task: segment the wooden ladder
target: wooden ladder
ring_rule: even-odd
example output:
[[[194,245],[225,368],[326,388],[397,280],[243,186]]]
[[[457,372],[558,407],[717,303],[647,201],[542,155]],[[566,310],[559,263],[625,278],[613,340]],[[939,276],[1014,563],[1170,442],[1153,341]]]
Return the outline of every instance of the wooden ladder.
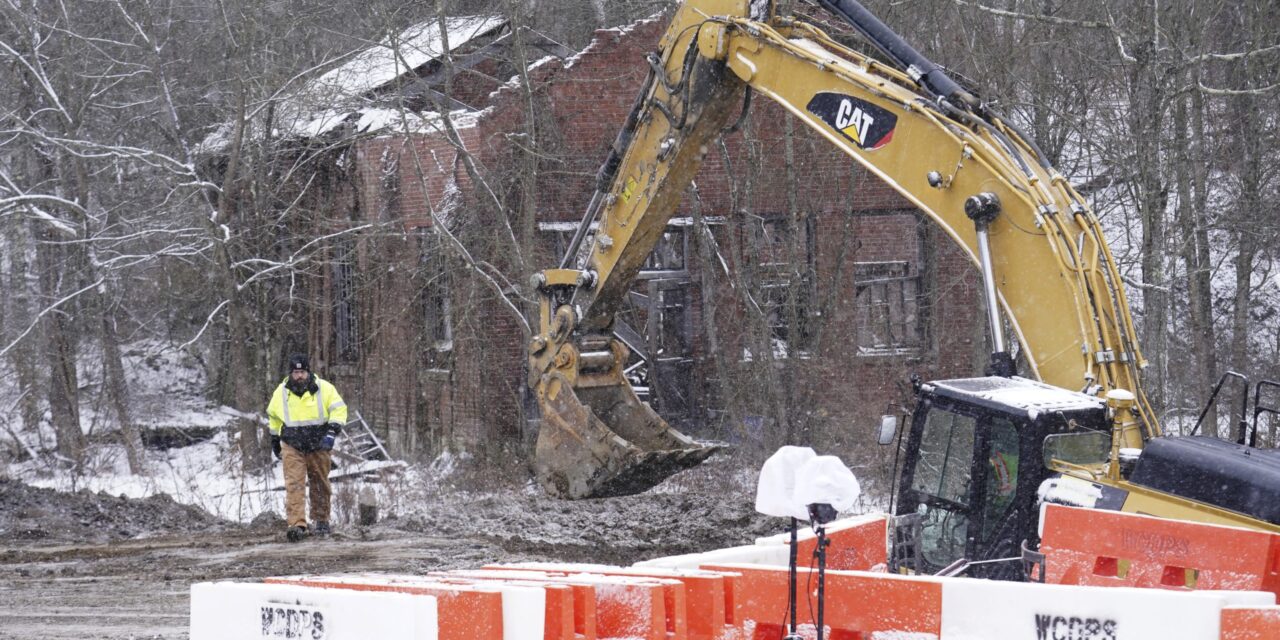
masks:
[[[378,460],[391,460],[391,457],[379,439],[360,413],[356,411],[353,419],[349,421],[341,428],[341,439],[335,444],[334,455],[348,462],[354,462]]]

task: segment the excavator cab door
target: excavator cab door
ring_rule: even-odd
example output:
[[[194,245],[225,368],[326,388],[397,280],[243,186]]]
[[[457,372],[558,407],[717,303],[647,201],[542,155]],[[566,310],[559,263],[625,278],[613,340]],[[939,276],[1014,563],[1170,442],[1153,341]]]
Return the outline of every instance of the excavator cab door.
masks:
[[[1006,551],[1012,556],[1022,538],[1015,519],[1010,518],[1019,496],[1019,461],[1023,459],[1018,428],[1010,417],[966,407],[929,402],[921,405],[913,425],[902,482],[904,489],[898,512],[919,514],[919,572],[935,573],[960,560],[990,559]],[[967,574],[989,573],[997,568],[979,564]]]
[[[919,537],[917,553],[921,566],[914,568],[918,572],[933,573],[968,555],[973,516],[973,472],[972,465],[976,450],[978,418],[973,413],[935,409],[932,403],[922,404],[923,411],[917,411],[910,437],[902,481],[903,495],[898,504],[898,515],[918,514]]]

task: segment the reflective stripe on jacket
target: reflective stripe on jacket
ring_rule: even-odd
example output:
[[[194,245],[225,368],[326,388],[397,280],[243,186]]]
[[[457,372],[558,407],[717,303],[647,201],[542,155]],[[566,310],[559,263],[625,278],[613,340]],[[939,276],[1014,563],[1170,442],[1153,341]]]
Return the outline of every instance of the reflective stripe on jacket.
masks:
[[[280,436],[282,427],[302,427],[324,425],[330,422],[345,424],[347,420],[347,407],[334,385],[318,377],[313,378],[319,390],[315,393],[307,392],[301,396],[291,393],[286,386],[287,378],[275,389],[267,409],[270,433]]]

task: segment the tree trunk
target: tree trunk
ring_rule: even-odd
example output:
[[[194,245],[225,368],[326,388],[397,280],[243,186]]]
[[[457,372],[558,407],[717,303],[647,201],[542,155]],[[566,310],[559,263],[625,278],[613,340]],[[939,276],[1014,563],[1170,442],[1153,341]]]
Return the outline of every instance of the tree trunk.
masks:
[[[120,431],[120,439],[125,451],[130,473],[136,475],[145,474],[146,468],[143,444],[139,430],[131,415],[128,390],[113,315],[105,306],[100,311],[101,329],[100,338],[103,361],[104,389],[108,396],[107,400],[115,415]]]
[[[33,276],[29,259],[29,243],[31,238],[24,227],[11,217],[5,244],[8,254],[8,271],[4,284],[8,293],[7,302],[3,306],[8,329],[1,334],[6,345],[15,340],[32,322],[34,313],[31,298],[34,289],[38,286],[38,282]],[[42,414],[40,403],[40,377],[36,367],[36,350],[34,346],[41,342],[43,335],[37,326],[9,350],[7,356],[15,372],[19,398],[17,406],[23,430],[38,433]]]
[[[1217,363],[1214,327],[1212,321],[1212,291],[1210,287],[1209,274],[1207,225],[1204,219],[1203,163],[1193,162],[1192,143],[1199,151],[1203,146],[1203,130],[1198,127],[1203,122],[1199,109],[1204,105],[1197,103],[1190,105],[1195,112],[1194,119],[1188,112],[1188,104],[1191,100],[1184,97],[1176,102],[1174,114],[1174,130],[1189,132],[1187,136],[1175,136],[1176,152],[1176,175],[1178,198],[1177,216],[1178,224],[1184,235],[1179,245],[1186,275],[1188,340],[1194,362],[1190,374],[1180,381],[1199,391],[1188,395],[1188,401],[1197,407],[1203,400],[1200,394],[1207,393],[1213,384]],[[1217,424],[1218,415],[1216,402],[1207,416],[1208,424]]]
[[[698,256],[700,281],[698,285],[701,305],[700,318],[702,322],[704,359],[710,359],[715,373],[714,381],[703,381],[700,406],[706,411],[705,415],[711,416],[711,409],[724,409],[726,404],[725,382],[729,379],[730,373],[721,345],[717,321],[718,311],[717,296],[718,292],[716,275],[720,264],[720,258],[711,229],[706,223],[703,213],[702,202],[695,185],[690,185],[688,198],[693,222],[689,230],[691,243]],[[713,407],[713,402],[719,406]]]
[[[213,289],[219,292],[225,302],[227,315],[225,341],[219,398],[222,403],[242,412],[255,412],[264,407],[269,400],[265,393],[254,384],[257,380],[252,353],[252,323],[247,309],[249,295],[238,288],[234,271],[230,243],[225,230],[238,208],[242,185],[241,171],[244,160],[244,134],[246,126],[246,89],[242,83],[239,87],[234,130],[226,168],[222,177],[222,189],[212,216],[204,218],[209,235],[213,239],[212,252],[214,266],[210,271]],[[260,423],[252,418],[240,417],[235,420],[233,429],[238,436],[242,470],[266,469],[270,454],[266,436]]]
[[[84,463],[85,440],[80,421],[75,330],[72,316],[64,309],[55,309],[43,317],[45,339],[44,359],[50,373],[48,396],[49,407],[55,434],[57,452],[78,471]],[[42,241],[37,244],[37,250],[42,296],[46,304],[51,304],[70,293],[63,285],[64,253],[55,232],[43,226],[36,234]]]
[[[1128,132],[1132,141],[1135,177],[1133,188],[1142,230],[1140,263],[1142,281],[1146,286],[1142,292],[1142,348],[1152,365],[1145,374],[1145,393],[1158,415],[1166,409],[1168,296],[1166,292],[1166,212],[1168,194],[1161,175],[1161,139],[1166,98],[1153,33],[1147,33],[1148,40],[1134,45],[1136,61],[1129,70],[1129,99]],[[1154,14],[1141,18],[1142,26],[1154,29]]]

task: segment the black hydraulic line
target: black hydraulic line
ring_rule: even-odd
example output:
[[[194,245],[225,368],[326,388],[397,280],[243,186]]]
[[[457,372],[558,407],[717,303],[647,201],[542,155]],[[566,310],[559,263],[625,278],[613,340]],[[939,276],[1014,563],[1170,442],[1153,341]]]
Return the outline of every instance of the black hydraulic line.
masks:
[[[630,145],[639,121],[641,113],[648,102],[655,82],[661,82],[671,97],[680,92],[683,100],[682,112],[677,119],[663,104],[656,102],[652,103],[667,119],[675,130],[683,129],[688,113],[690,78],[697,58],[696,33],[682,61],[682,78],[674,85],[669,84],[657,56],[650,54],[647,58],[649,69],[644,82],[622,127],[596,177],[596,191],[559,265],[561,269],[568,268],[578,253],[591,225],[597,217],[605,195],[611,188],[619,166]]]
[[[750,111],[752,91],[748,85],[745,89],[742,109],[736,121],[728,128],[722,130],[721,135],[728,135],[737,132],[745,123]]]
[[[1006,151],[1008,156],[1016,162],[1026,177],[1031,178],[1036,177],[1024,159],[1023,155],[1005,134],[987,120],[985,114],[972,113],[955,107],[947,102],[940,103],[946,115],[970,124],[976,128],[985,129]],[[1041,155],[1036,161],[1043,166],[1050,167]],[[1020,138],[1026,139],[1026,137],[1019,133]]]
[[[1013,123],[1006,121],[1002,118],[1002,123],[1016,134],[1021,139],[1029,145],[1036,156],[1037,160],[1041,167],[1047,170],[1053,170],[1054,168],[1049,159],[1042,149],[1035,140],[1027,135],[1023,130]]]
[[[1239,426],[1243,430],[1248,426],[1245,418],[1249,392],[1249,382],[1247,377],[1237,372],[1229,371],[1222,375],[1217,383],[1189,435],[1196,435],[1210,408],[1214,403],[1219,392],[1228,378],[1236,378],[1243,382],[1243,392]],[[1217,425],[1214,425],[1214,433],[1217,434]]]
[[[690,44],[686,50],[681,69],[681,79],[673,85],[668,82],[665,70],[657,56],[651,54],[647,59],[650,66],[650,72],[654,73],[668,93],[669,98],[679,94],[681,97],[681,112],[679,116],[675,116],[667,105],[655,100],[652,104],[667,120],[673,129],[678,131],[683,129],[687,121],[689,107],[690,79],[697,59],[696,32]]]
[[[568,268],[579,251],[582,242],[599,212],[604,196],[611,187],[623,157],[629,147],[643,109],[656,77],[655,71],[651,67],[622,128],[610,149],[609,154],[597,172],[595,193],[559,264],[559,268],[564,269]]]
[[[1021,155],[1003,133],[993,127],[986,120],[987,116],[979,98],[951,79],[941,67],[927,58],[856,0],[816,0],[822,7],[843,18],[896,65],[906,72],[930,93],[958,111],[978,115],[976,124],[989,127],[992,134],[1021,166],[1025,174],[1031,177],[1032,173],[1022,160]],[[1015,126],[1006,122],[1005,126],[1009,128],[1030,146],[1038,164],[1047,169],[1052,168],[1048,158],[1033,139],[1029,138]]]
[[[944,99],[958,107],[976,112],[981,110],[980,101],[948,76],[942,68],[928,59],[877,17],[855,0],[817,0],[820,5],[844,19],[891,60],[936,97]]]

